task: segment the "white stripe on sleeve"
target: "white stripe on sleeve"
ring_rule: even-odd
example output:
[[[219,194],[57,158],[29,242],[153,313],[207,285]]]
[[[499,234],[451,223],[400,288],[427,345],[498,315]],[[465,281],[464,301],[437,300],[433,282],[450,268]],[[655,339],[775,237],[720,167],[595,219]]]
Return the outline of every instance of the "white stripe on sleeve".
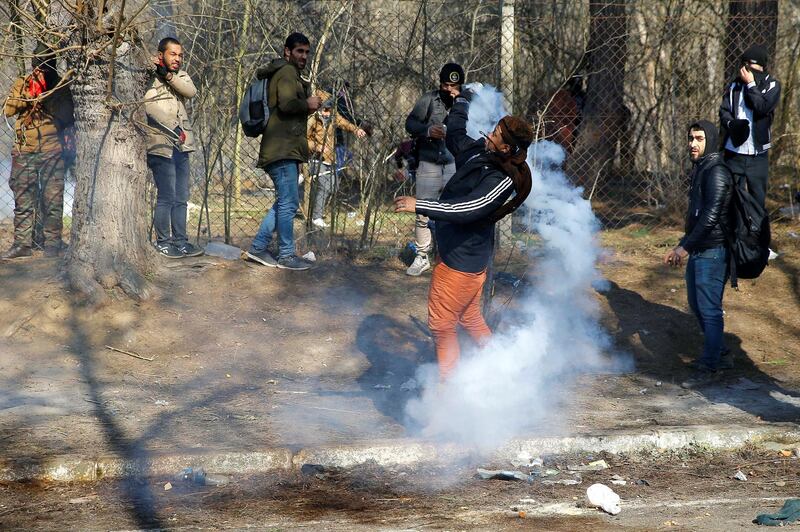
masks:
[[[455,204],[446,204],[441,202],[424,200],[417,200],[417,205],[426,209],[433,211],[456,213],[462,213],[477,210],[487,205],[493,201],[510,187],[514,185],[510,177],[506,177],[494,188],[489,193],[479,198],[466,202]]]

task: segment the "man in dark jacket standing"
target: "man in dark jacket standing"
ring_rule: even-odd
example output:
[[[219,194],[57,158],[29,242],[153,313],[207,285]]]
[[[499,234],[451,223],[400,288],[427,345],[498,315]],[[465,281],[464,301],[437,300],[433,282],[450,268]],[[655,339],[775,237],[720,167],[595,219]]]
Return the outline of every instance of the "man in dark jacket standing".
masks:
[[[768,175],[768,149],[772,146],[770,129],[776,107],[779,101],[781,88],[779,82],[766,72],[768,56],[766,48],[759,45],[753,45],[744,52],[737,78],[730,83],[723,97],[719,112],[721,126],[725,132],[723,139],[726,163],[734,175],[744,175],[751,194],[763,205],[766,199]]]
[[[446,379],[456,367],[460,354],[456,328],[460,324],[479,345],[485,343],[491,335],[482,315],[480,301],[482,288],[486,279],[486,269],[493,252],[495,223],[518,208],[526,200],[531,188],[531,173],[526,161],[527,150],[533,138],[532,128],[524,119],[506,115],[485,139],[475,140],[466,135],[466,129],[469,103],[468,94],[457,97],[447,120],[447,147],[455,156],[456,172],[445,186],[438,199],[423,200],[405,196],[395,199],[395,211],[422,214],[436,221],[435,230],[441,261],[433,270],[428,303],[428,324],[434,338],[441,379]]]
[[[268,266],[294,270],[304,270],[310,267],[309,263],[296,256],[293,232],[294,219],[299,203],[298,181],[299,177],[299,165],[310,159],[307,138],[307,126],[308,116],[318,110],[322,102],[319,97],[311,96],[310,83],[301,77],[301,73],[305,68],[310,50],[310,41],[302,33],[292,33],[286,39],[283,58],[275,59],[267,66],[257,70],[256,74],[259,79],[268,79],[270,117],[262,137],[257,167],[265,169],[275,185],[276,201],[265,216],[246,256],[249,259]],[[267,250],[275,230],[278,234],[278,255],[277,259]]]
[[[687,294],[689,306],[697,318],[704,336],[703,354],[695,365],[696,369],[690,378],[681,384],[685,388],[694,388],[710,382],[716,379],[718,370],[732,367],[732,358],[723,341],[723,316],[722,303],[724,288],[729,275],[729,254],[726,235],[729,227],[728,216],[732,195],[732,176],[716,149],[719,136],[714,125],[707,121],[703,120],[691,125],[687,136],[692,165],[688,210],[686,217],[685,234],[680,243],[665,256],[664,263],[677,267],[688,257],[686,273]]]
[[[454,159],[445,142],[446,130],[444,123],[453,104],[454,98],[458,96],[464,81],[464,72],[460,64],[448,63],[443,66],[440,72],[440,84],[438,90],[427,92],[420,97],[406,120],[406,131],[415,138],[418,167],[416,171],[416,198],[421,199],[436,199],[455,171]],[[406,273],[412,276],[418,276],[430,269],[428,254],[432,246],[431,232],[428,226],[428,217],[417,213],[415,225],[415,238],[416,256]]]

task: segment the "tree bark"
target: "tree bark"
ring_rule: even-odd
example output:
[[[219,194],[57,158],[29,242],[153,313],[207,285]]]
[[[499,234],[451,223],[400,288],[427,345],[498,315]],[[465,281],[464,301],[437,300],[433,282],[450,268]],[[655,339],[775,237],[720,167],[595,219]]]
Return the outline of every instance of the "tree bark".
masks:
[[[131,103],[143,98],[148,77],[140,51],[128,41],[122,41],[116,50],[113,86],[113,102],[106,102],[106,78],[109,71],[108,51],[98,55],[80,72],[71,87],[75,106],[77,157],[73,171],[76,178],[76,187],[70,245],[64,266],[68,281],[72,288],[83,294],[94,304],[101,304],[108,299],[107,291],[118,287],[131,297],[143,300],[152,294],[152,288],[146,278],[153,268],[155,253],[148,244],[148,211],[145,192],[148,179],[144,139],[135,123],[145,123],[142,110]]]
[[[626,128],[627,112],[623,100],[625,65],[627,53],[627,31],[628,19],[626,9],[627,0],[590,1],[590,33],[587,53],[589,69],[587,91],[580,132],[569,166],[571,172],[579,184],[591,186],[594,181],[610,173],[618,150],[618,143]]]
[[[774,62],[777,36],[778,0],[729,0],[729,14],[727,23],[726,40],[725,80],[731,80],[736,76],[739,68],[742,53],[751,45],[760,44],[767,48],[770,60]]]

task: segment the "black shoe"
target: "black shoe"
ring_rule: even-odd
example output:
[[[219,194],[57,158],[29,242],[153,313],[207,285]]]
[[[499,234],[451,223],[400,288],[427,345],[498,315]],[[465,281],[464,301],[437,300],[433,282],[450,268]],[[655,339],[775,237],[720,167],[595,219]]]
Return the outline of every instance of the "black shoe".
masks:
[[[59,241],[47,244],[44,247],[44,256],[48,258],[54,258],[59,257],[62,253],[65,247],[63,241]]]
[[[734,358],[732,353],[729,348],[725,348],[721,353],[719,363],[717,369],[721,370],[734,369]],[[687,365],[692,370],[709,369],[698,360],[694,360]]]
[[[702,367],[696,370],[688,379],[681,383],[681,387],[685,389],[693,389],[713,383],[719,379],[719,372]]]
[[[204,249],[200,247],[194,245],[189,242],[185,242],[185,243],[176,247],[185,257],[193,257],[200,256],[204,254]]]
[[[265,266],[272,267],[278,267],[278,262],[274,256],[267,250],[260,252],[250,250],[244,253],[245,259],[258,263]]]
[[[158,252],[160,254],[164,257],[170,259],[177,259],[184,258],[184,255],[177,247],[170,243],[155,243],[154,246]]]
[[[31,248],[22,245],[14,244],[6,251],[0,256],[0,260],[8,260],[25,257],[30,257],[32,254]]]
[[[311,264],[303,259],[294,255],[289,256],[278,259],[278,268],[299,271],[306,270],[310,268]]]
[[[720,357],[720,361],[718,367],[719,370],[733,369],[735,364],[734,363],[734,357],[730,349],[725,348],[722,352]]]

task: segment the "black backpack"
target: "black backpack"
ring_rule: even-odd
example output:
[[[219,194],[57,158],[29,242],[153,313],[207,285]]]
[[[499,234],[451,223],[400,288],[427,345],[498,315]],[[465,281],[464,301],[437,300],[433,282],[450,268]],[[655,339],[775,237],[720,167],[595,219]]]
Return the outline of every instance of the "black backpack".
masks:
[[[248,87],[243,95],[238,114],[242,129],[245,135],[249,137],[258,137],[265,131],[270,113],[268,105],[268,79],[255,79]]]
[[[728,237],[730,250],[730,267],[731,284],[732,288],[738,288],[738,278],[747,279],[754,279],[760,276],[767,265],[768,261],[771,236],[769,218],[765,208],[749,193],[744,175],[733,175],[733,191],[729,221],[730,225]]]

